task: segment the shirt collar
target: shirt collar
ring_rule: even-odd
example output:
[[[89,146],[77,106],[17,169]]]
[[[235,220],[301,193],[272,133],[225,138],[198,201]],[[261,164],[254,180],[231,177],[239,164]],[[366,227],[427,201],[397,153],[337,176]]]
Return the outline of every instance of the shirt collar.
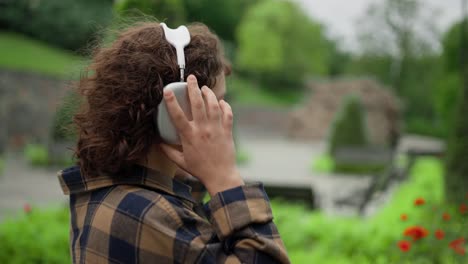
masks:
[[[85,177],[81,174],[79,165],[67,168],[58,172],[58,176],[62,190],[67,195],[81,193],[91,191],[96,189],[118,185],[137,185],[161,191],[169,194],[189,201],[195,203],[191,195],[191,187],[169,176],[165,175],[158,171],[134,164],[126,176],[112,177],[105,175],[94,177]]]

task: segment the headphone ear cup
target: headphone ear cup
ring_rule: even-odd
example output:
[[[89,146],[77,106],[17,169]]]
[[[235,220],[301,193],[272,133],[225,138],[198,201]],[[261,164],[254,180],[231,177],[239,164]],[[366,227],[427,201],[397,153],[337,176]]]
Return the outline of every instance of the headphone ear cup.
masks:
[[[157,114],[155,114],[155,121],[158,132],[163,141],[169,144],[180,145],[180,139],[176,129],[172,122],[171,118],[168,112],[166,103],[163,99],[158,107]],[[173,91],[177,100],[177,101],[184,112],[186,116],[190,116],[190,105],[188,100],[187,87],[187,82],[178,82],[166,85],[163,89],[169,89]]]

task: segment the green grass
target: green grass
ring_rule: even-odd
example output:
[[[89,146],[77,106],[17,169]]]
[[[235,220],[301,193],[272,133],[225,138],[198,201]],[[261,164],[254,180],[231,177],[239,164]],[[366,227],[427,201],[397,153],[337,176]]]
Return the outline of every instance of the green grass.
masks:
[[[361,163],[363,164],[347,163],[339,163],[335,161],[331,155],[327,154],[322,154],[312,161],[310,167],[311,173],[337,173],[358,175],[374,175],[383,172],[385,168],[385,164],[369,164]]]
[[[52,47],[44,43],[18,34],[7,32],[0,32],[0,48],[1,52],[0,57],[0,68],[15,70],[19,71],[39,73],[60,78],[71,78],[77,75],[79,68],[84,64],[84,59],[71,53],[71,52]]]
[[[289,92],[275,92],[267,91],[260,83],[237,76],[232,76],[227,78],[227,86],[228,94],[231,94],[235,103],[242,105],[250,105],[274,107],[285,107],[294,105],[300,102],[303,96],[303,93],[292,87]]]
[[[313,174],[315,172],[318,173],[331,173],[333,172],[335,167],[335,163],[333,159],[330,155],[326,154],[325,154],[318,156],[316,159],[312,160],[311,166],[311,170]]]

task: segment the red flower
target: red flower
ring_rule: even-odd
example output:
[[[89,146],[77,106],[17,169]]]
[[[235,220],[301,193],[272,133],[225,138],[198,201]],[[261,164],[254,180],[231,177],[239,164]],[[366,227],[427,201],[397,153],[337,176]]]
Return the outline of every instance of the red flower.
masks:
[[[398,242],[398,246],[402,252],[406,252],[409,251],[411,247],[411,243],[409,241],[403,240]]]
[[[442,230],[439,229],[435,231],[435,236],[438,240],[442,240],[444,238],[445,234]]]
[[[449,243],[449,247],[453,248],[458,247],[462,247],[464,245],[465,241],[463,237],[461,237],[459,238],[454,240]]]
[[[468,210],[468,206],[465,204],[461,204],[459,208],[459,210],[461,214],[465,214]]]
[[[450,214],[446,213],[444,213],[442,217],[444,219],[442,220],[449,221],[451,217]]]
[[[414,227],[410,227],[406,228],[403,234],[404,234],[404,236],[412,237],[414,242],[415,241],[416,241],[427,236],[429,234],[428,230],[423,227],[419,226],[412,226]]]
[[[400,218],[402,221],[406,221],[408,218],[407,214],[402,214],[400,217]]]
[[[31,208],[30,204],[26,203],[23,207],[23,211],[28,214],[32,211],[32,206]]]
[[[449,243],[449,247],[453,249],[457,254],[464,255],[466,254],[466,249],[465,251],[464,245],[465,241],[464,238],[459,238]]]
[[[420,198],[415,199],[414,204],[416,206],[420,206],[425,204],[425,200],[423,198],[419,197]]]
[[[459,247],[455,248],[452,249],[458,254],[463,255],[461,256],[465,255],[466,251],[465,248]]]

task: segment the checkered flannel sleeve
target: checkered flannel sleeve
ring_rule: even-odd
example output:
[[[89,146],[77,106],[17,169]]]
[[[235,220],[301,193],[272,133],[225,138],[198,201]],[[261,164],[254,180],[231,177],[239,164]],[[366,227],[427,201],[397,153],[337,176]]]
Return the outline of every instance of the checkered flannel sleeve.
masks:
[[[168,257],[168,262],[175,263],[290,263],[286,250],[275,225],[272,221],[272,213],[267,196],[261,184],[237,187],[217,194],[205,205],[209,222],[184,206],[174,206],[174,201],[168,200],[158,202],[158,206],[171,216],[162,218],[158,216],[145,222],[151,224],[151,229],[146,225],[145,230],[141,230],[142,237],[141,242],[137,247],[151,251],[160,259],[164,256]],[[166,249],[162,250],[162,244]],[[149,245],[153,245],[152,249]]]
[[[218,261],[222,263],[290,263],[286,251],[275,224],[272,222],[273,218],[269,200],[261,184],[254,184],[235,188],[219,193],[213,197],[207,205],[208,217],[210,222],[223,246],[222,252],[215,252],[210,255],[220,255]],[[202,246],[201,254],[209,255],[203,251],[210,247]]]

